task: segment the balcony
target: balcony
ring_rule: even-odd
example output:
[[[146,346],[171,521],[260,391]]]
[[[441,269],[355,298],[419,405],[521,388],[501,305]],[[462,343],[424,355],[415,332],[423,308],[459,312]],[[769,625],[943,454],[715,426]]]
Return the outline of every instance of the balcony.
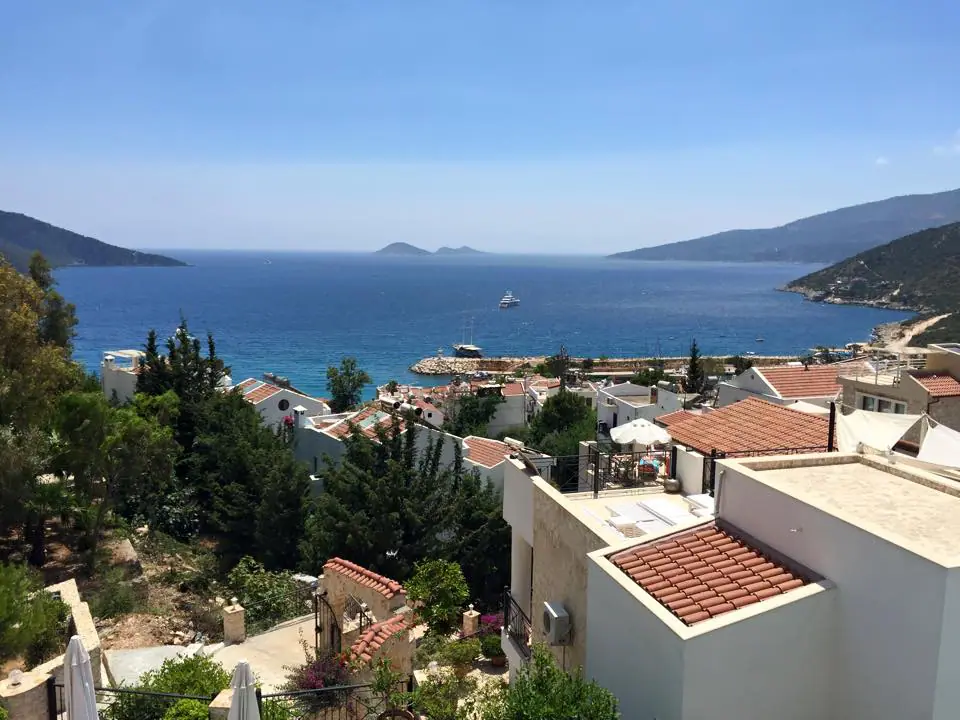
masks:
[[[518,652],[522,661],[530,660],[531,653],[531,623],[530,619],[511,594],[509,589],[505,589],[503,602],[504,610],[504,624],[503,633],[504,639],[509,639],[510,643],[503,643],[509,659],[511,654],[510,649]]]

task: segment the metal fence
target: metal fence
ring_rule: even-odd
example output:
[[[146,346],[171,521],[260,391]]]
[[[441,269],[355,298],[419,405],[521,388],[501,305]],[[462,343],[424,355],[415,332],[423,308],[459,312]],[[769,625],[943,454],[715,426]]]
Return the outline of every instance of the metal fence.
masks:
[[[703,470],[703,493],[715,495],[717,469],[716,465],[717,461],[725,459],[785,455],[829,452],[827,446],[821,444],[820,446],[796,447],[756,450],[748,450],[725,452],[714,449],[704,457]]]
[[[134,688],[95,688],[100,720],[160,720],[171,707],[181,701],[196,701],[207,707],[216,696],[189,695],[148,691]],[[67,720],[64,685],[56,683],[52,677],[47,685],[48,701],[48,716],[50,720]]]
[[[656,486],[659,482],[658,477],[662,466],[669,463],[669,454],[665,452],[621,452],[612,446],[599,448],[591,445],[583,455],[542,458],[534,461],[540,474],[563,493],[592,492],[595,496],[601,491],[614,489],[629,490]]]
[[[314,590],[308,585],[292,580],[258,597],[256,601],[245,601],[240,597],[240,601],[245,610],[246,631],[248,635],[256,634],[267,630],[282,622],[314,613],[313,598]]]
[[[261,717],[265,720],[280,718],[287,720],[313,720],[318,717],[327,720],[356,720],[377,718],[379,714],[389,709],[406,707],[411,686],[408,680],[396,685],[389,698],[374,691],[370,684],[347,685],[307,690],[257,694]]]
[[[531,652],[530,647],[532,628],[531,620],[512,596],[508,588],[504,588],[504,626],[508,635],[524,656],[529,660]]]

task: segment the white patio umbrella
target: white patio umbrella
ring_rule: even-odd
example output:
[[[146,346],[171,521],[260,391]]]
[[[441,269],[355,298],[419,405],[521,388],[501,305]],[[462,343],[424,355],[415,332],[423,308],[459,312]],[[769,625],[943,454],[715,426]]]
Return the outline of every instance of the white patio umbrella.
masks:
[[[636,444],[648,446],[657,443],[668,443],[671,439],[669,432],[647,420],[640,418],[614,428],[610,432],[610,436],[613,441],[619,444]]]
[[[228,720],[261,720],[256,695],[256,683],[254,675],[248,661],[242,660],[236,666],[231,681],[233,692],[230,708],[228,714]]]
[[[96,696],[92,669],[89,655],[78,635],[72,635],[67,647],[64,660],[64,673],[65,707],[67,720],[97,720],[98,716]]]

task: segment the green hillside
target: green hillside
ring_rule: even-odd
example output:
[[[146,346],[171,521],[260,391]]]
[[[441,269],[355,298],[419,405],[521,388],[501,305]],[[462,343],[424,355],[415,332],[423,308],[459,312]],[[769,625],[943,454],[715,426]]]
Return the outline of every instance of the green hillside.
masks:
[[[181,261],[160,255],[140,252],[108,244],[18,213],[0,211],[0,252],[17,270],[26,271],[31,255],[36,251],[42,252],[50,264],[55,267],[74,265],[103,266],[183,266]]]
[[[824,269],[792,281],[783,289],[802,293],[812,300],[840,303],[868,304],[883,307],[910,309],[925,314],[954,313],[914,339],[914,345],[960,339],[960,222],[914,233],[856,255]]]
[[[780,227],[761,229],[731,230],[696,239],[645,248],[616,254],[610,257],[620,259],[651,260],[750,262],[763,261],[800,262],[835,262],[878,245],[921,230],[960,221],[960,189],[940,193],[902,196],[839,209],[794,221]]]

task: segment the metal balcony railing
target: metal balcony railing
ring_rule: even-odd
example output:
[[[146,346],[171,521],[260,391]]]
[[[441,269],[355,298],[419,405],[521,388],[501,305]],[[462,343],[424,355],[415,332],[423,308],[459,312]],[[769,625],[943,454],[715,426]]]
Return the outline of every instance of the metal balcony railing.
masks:
[[[511,595],[509,588],[505,588],[503,604],[504,608],[504,626],[508,635],[527,660],[531,655],[530,645],[531,635],[531,621],[522,608]]]

